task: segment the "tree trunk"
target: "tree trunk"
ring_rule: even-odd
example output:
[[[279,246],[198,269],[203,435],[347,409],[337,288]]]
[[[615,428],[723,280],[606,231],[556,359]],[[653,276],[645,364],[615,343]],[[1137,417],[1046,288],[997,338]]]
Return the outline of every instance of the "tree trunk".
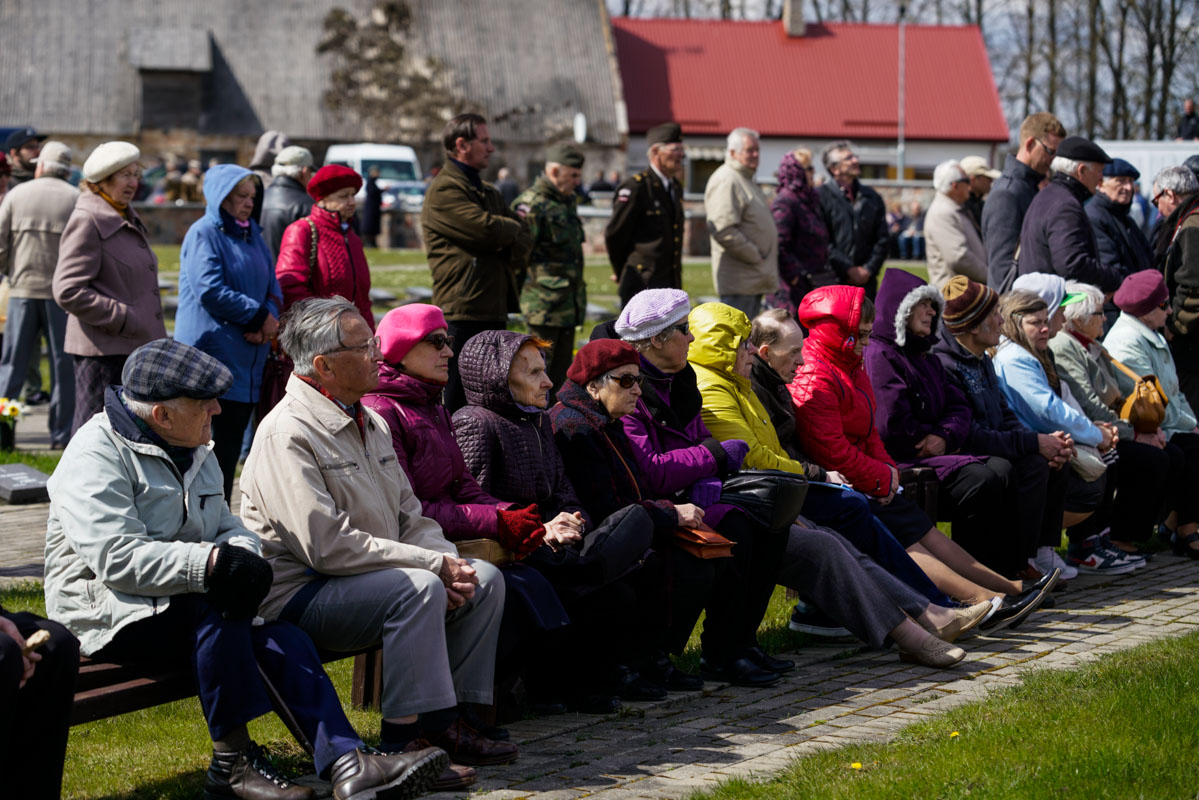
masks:
[[[1087,138],[1095,139],[1096,118],[1098,55],[1099,23],[1100,5],[1099,0],[1088,0],[1087,4],[1088,30],[1088,36],[1086,44],[1087,81],[1084,111],[1085,127]]]
[[[1057,24],[1058,4],[1057,0],[1048,0],[1046,33],[1047,37],[1046,62],[1048,66],[1048,80],[1046,104],[1047,110],[1053,113],[1057,113],[1057,95],[1059,64],[1058,55]]]
[[[1035,0],[1028,0],[1026,8],[1026,21],[1025,62],[1023,93],[1023,117],[1029,116],[1032,112],[1032,94],[1033,76],[1035,64]]]

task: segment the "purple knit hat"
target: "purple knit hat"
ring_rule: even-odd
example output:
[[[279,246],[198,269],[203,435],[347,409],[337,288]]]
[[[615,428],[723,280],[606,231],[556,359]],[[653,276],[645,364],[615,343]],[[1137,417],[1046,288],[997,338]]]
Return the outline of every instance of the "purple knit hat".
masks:
[[[626,341],[638,341],[650,338],[670,327],[686,320],[690,312],[690,298],[686,292],[678,289],[664,288],[644,290],[634,295],[618,317],[615,327],[617,334]]]
[[[414,346],[434,330],[448,327],[441,308],[433,305],[413,303],[396,308],[387,313],[379,324],[376,332],[380,339],[382,352],[386,362],[393,365],[398,364]]]

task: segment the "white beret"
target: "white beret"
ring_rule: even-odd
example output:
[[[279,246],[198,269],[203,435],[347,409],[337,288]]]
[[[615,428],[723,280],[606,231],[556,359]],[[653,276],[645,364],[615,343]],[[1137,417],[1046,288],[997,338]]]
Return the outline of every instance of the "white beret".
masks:
[[[83,178],[91,183],[98,183],[106,179],[124,167],[140,159],[140,150],[133,144],[120,141],[113,141],[101,144],[89,155],[83,166]]]

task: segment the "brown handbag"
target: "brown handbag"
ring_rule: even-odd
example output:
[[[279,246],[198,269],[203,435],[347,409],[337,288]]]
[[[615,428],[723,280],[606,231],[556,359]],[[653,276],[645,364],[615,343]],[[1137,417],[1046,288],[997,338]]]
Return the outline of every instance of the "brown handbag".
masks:
[[[1129,422],[1137,433],[1146,434],[1155,434],[1165,419],[1165,408],[1169,401],[1157,377],[1153,375],[1137,376],[1134,372],[1117,360],[1109,356],[1112,364],[1132,380],[1134,384],[1133,390],[1124,401],[1119,413],[1120,418]]]
[[[698,527],[677,527],[674,532],[674,542],[681,549],[697,558],[708,559],[731,557],[732,553],[733,542],[720,534],[710,527],[701,523]]]

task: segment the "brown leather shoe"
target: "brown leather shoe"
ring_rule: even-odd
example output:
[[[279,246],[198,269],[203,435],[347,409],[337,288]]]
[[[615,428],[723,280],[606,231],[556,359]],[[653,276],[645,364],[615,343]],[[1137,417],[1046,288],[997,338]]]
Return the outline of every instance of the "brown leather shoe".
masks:
[[[477,774],[475,769],[469,766],[454,763],[451,761],[445,769],[434,781],[428,791],[433,792],[450,791],[465,788],[475,783],[477,779]],[[421,750],[432,746],[426,739],[415,739],[404,748],[404,752],[411,752]]]
[[[483,736],[460,718],[442,732],[428,737],[432,745],[444,749],[454,763],[476,766],[506,764],[515,761],[519,755],[518,747],[514,743],[494,741]]]
[[[330,781],[333,785],[333,797],[337,800],[407,800],[425,793],[448,763],[448,758],[443,751],[435,747],[428,747],[411,752],[385,754],[373,748],[363,747],[345,754],[335,761],[330,771]]]
[[[221,798],[241,798],[245,800],[311,800],[316,797],[312,789],[292,783],[279,775],[268,761],[264,752],[258,745],[251,743],[250,747],[240,752],[214,752],[206,776],[204,800],[217,800]]]

